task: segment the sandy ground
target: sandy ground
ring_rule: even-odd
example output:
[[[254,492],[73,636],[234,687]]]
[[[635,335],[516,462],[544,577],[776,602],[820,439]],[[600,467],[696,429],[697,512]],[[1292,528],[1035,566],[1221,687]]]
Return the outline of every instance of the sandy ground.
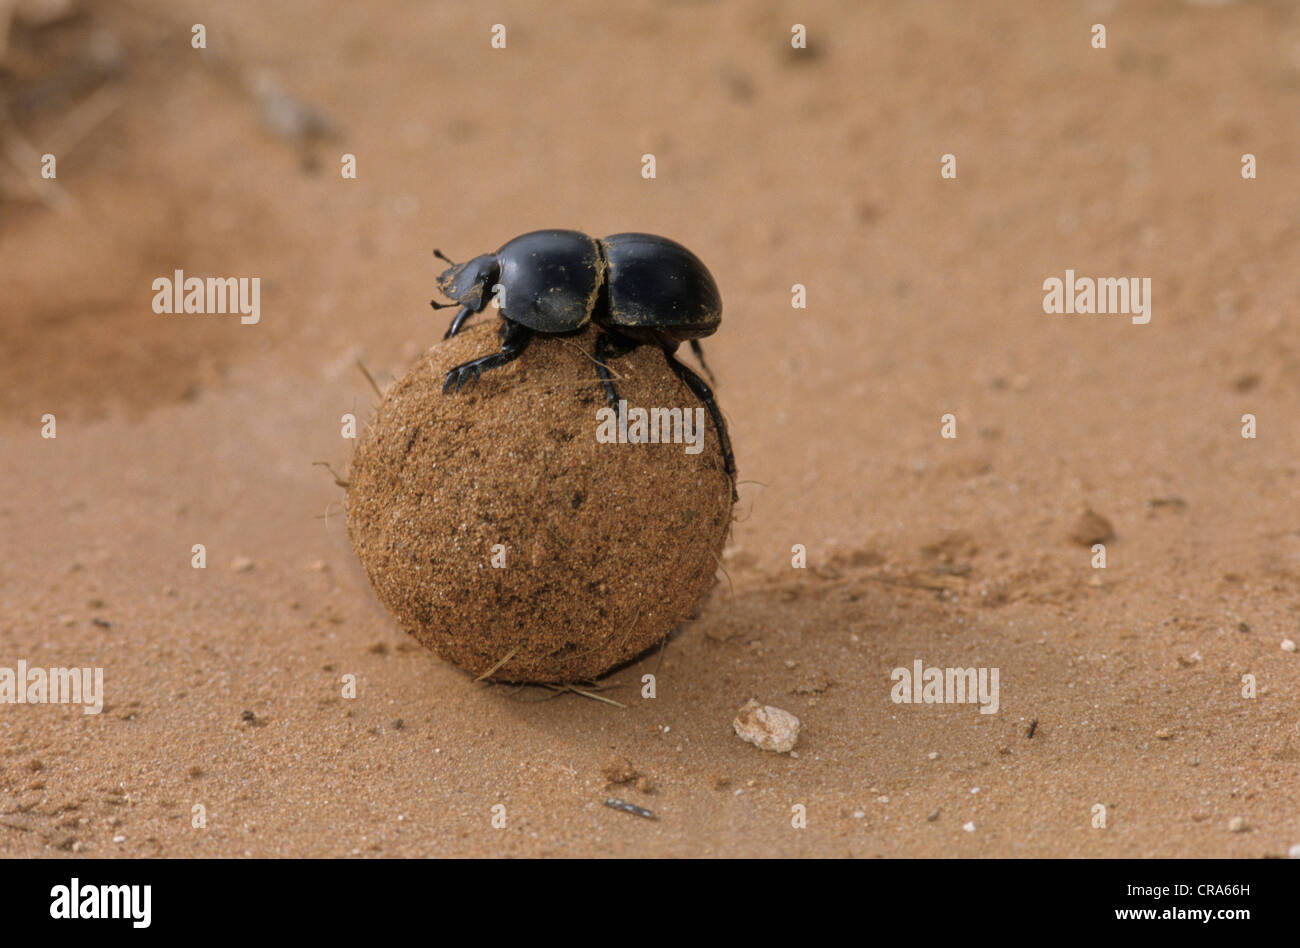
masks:
[[[641,3],[612,12],[604,2],[334,5],[131,3],[13,37],[8,89],[36,90],[10,112],[37,154],[60,143],[79,104],[100,93],[105,116],[58,154],[60,201],[23,165],[45,200],[0,202],[0,664],[102,666],[107,706],[97,717],[68,706],[0,706],[0,853],[11,856],[681,855],[912,856],[1275,856],[1300,840],[1300,656],[1279,646],[1300,636],[1300,349],[1294,317],[1300,291],[1300,13],[1291,3]],[[442,334],[448,314],[431,314],[435,245],[462,259],[532,228],[668,233],[706,259],[725,296],[724,325],[708,346],[744,481],[723,582],[670,644],[602,682],[626,706],[476,683],[409,640],[374,598],[344,533],[337,487],[315,461],[348,464],[339,416],[374,406],[358,358],[385,384]],[[261,323],[153,314],[151,281],[174,271],[262,278]],[[1042,282],[1065,272],[1152,278],[1152,320],[1044,314]],[[999,668],[1001,709],[892,703],[890,669],[925,664]],[[328,117],[337,135],[303,144],[268,131],[250,89],[261,70]],[[802,718],[797,756],[764,753],[734,737],[731,718],[750,696]],[[116,73],[93,88],[58,84],[104,27]],[[1115,525],[1103,571],[1069,533],[1085,506]],[[600,767],[622,754],[654,787],[607,790]],[[654,822],[602,806],[611,793],[657,812]],[[189,48],[193,22],[207,25],[208,54]],[[639,697],[640,676],[658,670],[657,698]],[[808,50],[790,48],[794,22],[808,26]],[[357,180],[340,177],[342,153],[357,155]],[[807,285],[808,309],[791,309],[792,284]],[[1108,25],[1107,49],[1089,45],[1094,22]],[[490,48],[492,24],[507,25],[507,49]],[[1258,179],[1241,178],[1244,152],[1258,157]],[[958,178],[940,178],[942,154],[956,155]],[[193,544],[206,544],[208,568],[190,568]],[[45,412],[57,415],[57,439],[40,437]],[[656,154],[657,178],[641,178],[642,154]],[[939,437],[943,414],[955,414],[957,438]],[[793,545],[807,547],[808,569],[791,568]],[[1245,413],[1257,416],[1258,438],[1240,436]]]

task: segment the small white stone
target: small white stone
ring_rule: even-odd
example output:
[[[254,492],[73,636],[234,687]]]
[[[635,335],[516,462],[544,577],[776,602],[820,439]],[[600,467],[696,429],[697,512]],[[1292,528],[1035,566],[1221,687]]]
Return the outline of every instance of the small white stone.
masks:
[[[931,751],[927,755],[928,760],[936,760],[939,756],[938,752]]]
[[[732,724],[737,736],[761,749],[778,753],[785,753],[793,750],[799,734],[800,722],[796,716],[787,711],[771,706],[760,705],[755,699],[751,699],[739,709]]]
[[[969,833],[975,832],[976,826],[974,822],[968,822],[962,825],[963,830]]]
[[[1297,651],[1297,646],[1296,642],[1290,639],[1284,639],[1281,643],[1282,650],[1293,653]]]
[[[861,819],[865,818],[865,812],[861,810],[858,810],[853,812],[853,819]],[[1295,847],[1296,849],[1300,849],[1300,847]]]
[[[1291,846],[1288,852],[1289,859],[1300,859],[1300,843]]]
[[[1229,822],[1228,827],[1229,831],[1235,833],[1240,833],[1246,831],[1247,827],[1247,824],[1243,817],[1238,816],[1232,818]]]
[[[255,564],[251,558],[245,557],[237,557],[231,561],[231,569],[236,572],[248,572],[254,569]]]
[[[113,842],[118,844],[126,842],[126,836],[122,835],[117,835],[112,838]]]

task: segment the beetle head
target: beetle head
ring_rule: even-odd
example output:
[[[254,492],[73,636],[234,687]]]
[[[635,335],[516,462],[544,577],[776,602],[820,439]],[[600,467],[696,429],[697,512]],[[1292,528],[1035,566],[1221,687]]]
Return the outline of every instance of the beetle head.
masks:
[[[450,298],[470,307],[476,312],[482,310],[490,295],[490,289],[497,281],[499,268],[495,254],[483,254],[464,263],[454,265],[446,270],[439,276],[437,281],[440,291]]]

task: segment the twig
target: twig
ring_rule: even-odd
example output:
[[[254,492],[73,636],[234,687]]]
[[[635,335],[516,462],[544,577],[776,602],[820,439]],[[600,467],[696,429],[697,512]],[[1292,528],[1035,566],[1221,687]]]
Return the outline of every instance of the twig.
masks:
[[[384,396],[371,374],[366,368],[359,358],[356,358],[356,365],[368,382],[378,397],[382,400]]]
[[[521,646],[517,645],[502,658],[490,668],[475,679],[475,682],[480,682],[487,679],[511,660],[518,651]]]
[[[607,798],[603,803],[608,807],[639,816],[646,819],[657,820],[657,817],[654,812],[626,801],[614,798]]]
[[[655,678],[657,678],[664,659],[669,636],[665,635],[664,639],[662,640],[658,659],[654,673]]]
[[[69,152],[121,107],[125,96],[116,88],[105,86],[92,93],[65,115],[60,126],[50,135],[51,152],[57,154]]]
[[[594,693],[577,688],[570,684],[561,686],[542,682],[543,686],[559,694],[571,692],[590,699],[607,703],[625,709],[628,707],[621,703]]]
[[[315,461],[312,466],[323,466],[332,476],[336,485],[345,489],[350,488],[350,481],[343,479],[332,467],[328,462],[322,461]]]
[[[722,561],[716,554],[712,554],[719,569],[721,569],[728,581],[730,595],[734,598],[734,584],[730,575]]]

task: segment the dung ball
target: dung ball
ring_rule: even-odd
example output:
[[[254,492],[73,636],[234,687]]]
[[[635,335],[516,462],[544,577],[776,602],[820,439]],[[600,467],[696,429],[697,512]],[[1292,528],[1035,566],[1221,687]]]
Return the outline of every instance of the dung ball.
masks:
[[[354,450],[346,498],[348,534],[376,594],[404,628],[438,655],[474,675],[501,681],[562,683],[593,679],[654,646],[690,615],[713,584],[731,521],[732,495],[717,432],[703,405],[668,366],[662,349],[647,344],[610,363],[619,395],[627,404],[625,437],[611,416],[596,372],[594,327],[576,336],[536,336],[519,359],[487,372],[459,393],[442,393],[446,371],[500,347],[492,322],[437,344],[389,389]]]

